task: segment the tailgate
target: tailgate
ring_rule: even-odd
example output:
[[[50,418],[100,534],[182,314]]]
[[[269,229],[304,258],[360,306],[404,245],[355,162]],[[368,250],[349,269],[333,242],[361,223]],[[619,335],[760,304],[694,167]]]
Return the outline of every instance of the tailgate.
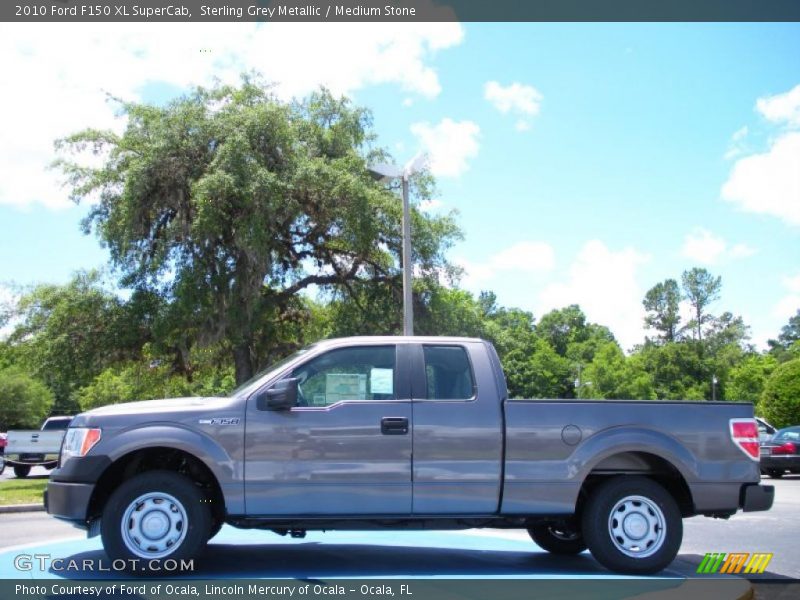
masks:
[[[37,431],[10,431],[8,434],[8,441],[5,454],[50,454],[59,453],[65,430],[57,431]]]

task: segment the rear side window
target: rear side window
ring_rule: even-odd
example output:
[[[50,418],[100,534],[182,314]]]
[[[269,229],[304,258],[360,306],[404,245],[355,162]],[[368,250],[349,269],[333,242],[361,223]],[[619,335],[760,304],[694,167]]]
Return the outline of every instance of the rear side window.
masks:
[[[474,397],[474,380],[466,351],[462,346],[423,346],[427,385],[427,398],[433,400],[466,400]]]

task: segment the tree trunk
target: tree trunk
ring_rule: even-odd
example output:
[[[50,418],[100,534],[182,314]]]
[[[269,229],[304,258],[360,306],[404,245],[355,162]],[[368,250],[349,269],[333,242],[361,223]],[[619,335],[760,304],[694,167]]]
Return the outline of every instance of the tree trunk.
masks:
[[[253,366],[250,345],[248,341],[244,341],[234,346],[233,351],[235,370],[236,384],[239,385],[250,379],[253,375]]]

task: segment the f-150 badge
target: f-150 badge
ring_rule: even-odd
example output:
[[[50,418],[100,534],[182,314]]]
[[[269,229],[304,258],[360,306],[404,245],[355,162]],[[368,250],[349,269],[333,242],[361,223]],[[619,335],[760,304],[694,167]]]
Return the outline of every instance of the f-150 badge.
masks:
[[[202,419],[198,420],[199,424],[218,425],[235,425],[239,423],[240,419],[236,418],[228,417],[230,418],[222,418]]]

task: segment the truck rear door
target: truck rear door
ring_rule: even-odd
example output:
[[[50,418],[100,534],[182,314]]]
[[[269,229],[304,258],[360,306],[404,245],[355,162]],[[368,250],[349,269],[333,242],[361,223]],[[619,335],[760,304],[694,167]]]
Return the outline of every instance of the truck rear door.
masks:
[[[499,506],[503,453],[503,431],[502,408],[492,368],[485,346],[481,342],[433,343],[414,344],[412,352],[413,464],[413,514],[492,514],[498,512]]]

